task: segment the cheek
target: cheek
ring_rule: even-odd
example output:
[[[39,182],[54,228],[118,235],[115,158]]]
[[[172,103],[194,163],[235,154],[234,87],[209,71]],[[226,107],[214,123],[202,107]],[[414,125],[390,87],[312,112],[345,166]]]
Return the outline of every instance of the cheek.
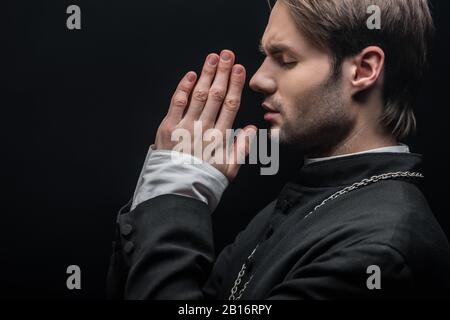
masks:
[[[307,110],[298,110],[303,108],[302,105],[302,101],[309,99],[309,96],[312,90],[313,91],[315,86],[309,81],[301,76],[292,74],[293,75],[286,75],[283,79],[279,84],[280,101],[282,105],[282,110],[287,119],[296,117],[294,115],[300,112],[304,112]]]
[[[317,91],[329,77],[330,68],[328,64],[323,62],[321,63],[313,63],[301,65],[294,69],[288,71],[280,78],[279,85],[279,91],[284,111],[287,115],[298,112],[301,110],[296,110],[299,104],[302,105],[302,101],[310,100],[312,95],[317,94]],[[301,111],[306,113],[306,110]]]

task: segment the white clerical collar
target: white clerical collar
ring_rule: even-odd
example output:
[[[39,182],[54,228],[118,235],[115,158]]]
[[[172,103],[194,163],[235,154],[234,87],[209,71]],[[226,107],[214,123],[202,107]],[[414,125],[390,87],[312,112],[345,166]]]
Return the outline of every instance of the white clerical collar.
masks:
[[[361,154],[372,153],[390,152],[395,153],[410,153],[409,147],[405,144],[401,143],[399,145],[395,146],[391,146],[373,149],[368,150],[360,152],[335,156],[319,158],[305,158],[304,160],[306,165],[317,162],[322,161],[338,158],[344,157]]]

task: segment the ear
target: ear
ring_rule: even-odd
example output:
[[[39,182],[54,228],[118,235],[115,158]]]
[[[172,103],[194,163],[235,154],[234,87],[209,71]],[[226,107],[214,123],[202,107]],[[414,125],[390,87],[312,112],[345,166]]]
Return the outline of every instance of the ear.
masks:
[[[364,50],[353,58],[352,75],[351,86],[352,84],[352,95],[353,95],[370,88],[374,86],[381,77],[384,66],[385,56],[384,51],[379,47],[375,46],[371,46],[364,49]]]

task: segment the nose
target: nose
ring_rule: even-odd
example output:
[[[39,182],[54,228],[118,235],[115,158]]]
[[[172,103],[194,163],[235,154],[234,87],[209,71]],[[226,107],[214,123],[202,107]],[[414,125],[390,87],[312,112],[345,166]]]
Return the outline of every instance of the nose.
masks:
[[[255,91],[258,92],[262,93],[266,95],[270,95],[274,93],[276,90],[276,82],[271,73],[266,69],[264,65],[266,63],[263,63],[257,71],[252,77],[249,83],[250,88]]]

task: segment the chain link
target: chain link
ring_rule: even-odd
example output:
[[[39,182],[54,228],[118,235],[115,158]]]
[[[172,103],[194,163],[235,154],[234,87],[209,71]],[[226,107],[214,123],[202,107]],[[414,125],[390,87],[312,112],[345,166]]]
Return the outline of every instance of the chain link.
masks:
[[[333,200],[343,195],[360,188],[383,180],[398,178],[424,178],[423,174],[416,172],[408,172],[410,171],[403,172],[399,172],[385,173],[380,175],[376,175],[362,180],[344,188],[336,192],[324,200],[305,216],[303,219],[307,218],[318,209],[325,205],[328,201]],[[249,279],[245,284],[236,297],[236,295],[240,284],[241,284],[243,276],[245,275],[247,268],[247,262],[252,259],[260,243],[258,243],[242,266],[240,271],[235,281],[228,300],[238,300],[242,297],[243,293],[254,276],[252,274]]]

